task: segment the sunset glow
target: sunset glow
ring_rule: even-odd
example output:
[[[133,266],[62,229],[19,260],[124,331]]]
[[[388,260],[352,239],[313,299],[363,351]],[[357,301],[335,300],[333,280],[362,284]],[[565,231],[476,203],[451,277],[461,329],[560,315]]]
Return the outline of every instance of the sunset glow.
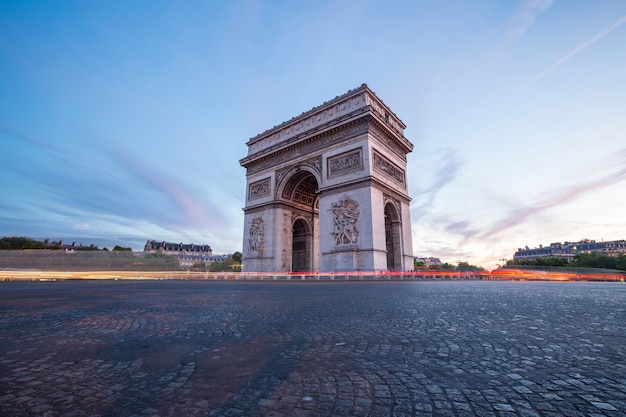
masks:
[[[59,1],[0,3],[0,234],[67,240],[110,247],[118,244],[140,250],[148,239],[209,244],[217,255],[242,251],[246,174],[240,164],[249,138],[366,82],[406,125],[405,135],[416,147],[407,157],[406,183],[409,197],[414,257],[439,257],[443,262],[465,261],[491,270],[521,247],[584,239],[625,240],[626,168],[626,2],[618,0],[584,1],[529,0],[420,2],[346,1],[294,2],[279,1],[133,2]]]

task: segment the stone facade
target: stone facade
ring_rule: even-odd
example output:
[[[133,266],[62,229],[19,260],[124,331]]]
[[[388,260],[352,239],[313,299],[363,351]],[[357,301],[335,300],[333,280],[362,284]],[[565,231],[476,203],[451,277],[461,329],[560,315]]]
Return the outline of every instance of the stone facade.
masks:
[[[198,263],[202,263],[208,265],[213,262],[226,260],[224,255],[214,256],[211,247],[206,244],[201,245],[193,244],[175,243],[163,241],[148,240],[144,247],[143,254],[158,253],[175,256],[179,261],[180,266],[186,268]]]
[[[254,137],[247,142],[248,155],[239,162],[246,170],[247,183],[243,245],[243,270],[265,272],[306,271],[368,271],[409,270],[413,269],[412,240],[406,172],[406,156],[414,147],[403,135],[405,124],[365,85],[355,89]]]
[[[606,241],[595,242],[597,240],[585,240],[576,242],[552,243],[548,246],[541,245],[537,248],[520,248],[514,253],[514,261],[521,261],[525,260],[532,261],[539,258],[565,258],[569,262],[573,261],[576,255],[581,254],[589,254],[594,253],[614,257],[626,255],[626,240]]]

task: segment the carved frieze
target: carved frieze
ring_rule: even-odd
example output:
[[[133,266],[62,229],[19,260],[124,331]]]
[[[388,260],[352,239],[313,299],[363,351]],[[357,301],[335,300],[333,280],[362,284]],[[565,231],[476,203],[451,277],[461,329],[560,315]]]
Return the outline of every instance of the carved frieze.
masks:
[[[270,195],[270,191],[271,185],[269,177],[262,180],[249,184],[248,196],[248,200],[252,200]]]
[[[275,133],[258,140],[253,139],[249,145],[249,155],[254,153],[271,147],[276,144],[283,142],[297,135],[338,118],[358,109],[366,106],[366,93],[365,91],[353,97],[349,97],[326,109],[315,112],[313,108],[313,114],[298,121],[288,123],[281,128],[277,127]]]
[[[359,220],[359,212],[358,208],[359,204],[355,201],[345,197],[344,199],[334,203],[331,203],[331,211],[333,215],[333,230],[331,234],[334,238],[336,246],[343,245],[355,245],[358,243],[359,235],[358,218]]]
[[[319,152],[324,150],[331,146],[350,138],[366,132],[368,128],[368,124],[367,120],[363,119],[347,127],[343,128],[336,132],[331,134],[319,137],[313,137],[289,149],[271,156],[249,165],[247,168],[247,173],[252,174],[283,163],[289,161],[297,160],[300,156]],[[320,160],[320,169],[321,167],[321,158]]]
[[[396,166],[391,162],[376,152],[373,153],[374,158],[373,165],[375,170],[385,174],[400,184],[404,186],[405,184],[405,175],[404,171]]]
[[[363,170],[363,165],[362,148],[358,148],[329,158],[327,160],[327,170],[329,178],[330,178],[346,174],[352,172]]]

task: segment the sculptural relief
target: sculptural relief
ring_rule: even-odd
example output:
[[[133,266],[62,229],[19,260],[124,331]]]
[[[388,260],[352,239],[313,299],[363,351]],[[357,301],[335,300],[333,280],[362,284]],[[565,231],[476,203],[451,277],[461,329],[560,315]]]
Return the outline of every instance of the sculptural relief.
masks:
[[[334,217],[333,220],[333,230],[331,233],[334,237],[335,241],[335,245],[357,245],[359,236],[358,219],[359,217],[358,202],[346,198],[335,203],[331,203],[331,211]]]
[[[319,177],[321,177],[321,173],[322,159],[321,155],[317,156],[306,161],[305,160],[305,164],[307,164],[311,166],[311,167],[315,169]]]
[[[260,217],[255,217],[251,222],[248,240],[248,254],[255,254],[262,255],[264,250],[264,228],[263,219]]]
[[[404,186],[405,180],[404,171],[398,168],[386,159],[374,152],[374,163],[373,165],[376,170],[381,172],[385,174],[393,179]]]
[[[270,178],[267,178],[260,181],[258,181],[249,185],[248,200],[251,200],[270,195]]]
[[[336,176],[355,171],[362,170],[363,168],[362,155],[361,148],[328,158],[328,173],[330,177]]]

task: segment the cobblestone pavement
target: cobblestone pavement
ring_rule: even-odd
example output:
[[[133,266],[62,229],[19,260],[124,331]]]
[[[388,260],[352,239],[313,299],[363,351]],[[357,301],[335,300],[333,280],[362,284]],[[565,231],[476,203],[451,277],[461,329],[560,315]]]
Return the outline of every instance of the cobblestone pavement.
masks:
[[[490,282],[365,282],[69,281],[61,282],[0,282],[0,416],[482,416],[626,416],[626,285],[622,283]]]

